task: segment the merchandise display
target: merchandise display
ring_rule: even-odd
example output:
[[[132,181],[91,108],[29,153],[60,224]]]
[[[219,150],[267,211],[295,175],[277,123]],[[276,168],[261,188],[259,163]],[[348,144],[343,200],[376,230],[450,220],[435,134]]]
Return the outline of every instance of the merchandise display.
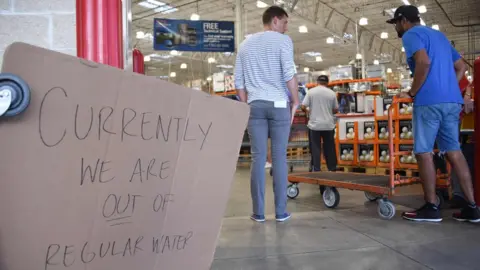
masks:
[[[346,138],[352,140],[355,138],[355,133],[354,129],[355,125],[353,122],[347,122],[346,125],[347,135],[346,133]]]
[[[355,153],[353,144],[341,144],[340,147],[340,154],[341,152],[340,159],[342,161],[354,161],[354,155]]]
[[[375,122],[371,121],[366,121],[368,122],[364,122],[364,127],[363,138],[366,140],[370,140],[375,139]]]

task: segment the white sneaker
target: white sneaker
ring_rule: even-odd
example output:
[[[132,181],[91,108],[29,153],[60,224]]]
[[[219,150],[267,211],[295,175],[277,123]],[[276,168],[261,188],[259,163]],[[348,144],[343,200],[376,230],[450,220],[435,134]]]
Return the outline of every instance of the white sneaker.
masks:
[[[268,169],[272,167],[272,164],[268,162],[267,162],[265,166],[266,169]]]

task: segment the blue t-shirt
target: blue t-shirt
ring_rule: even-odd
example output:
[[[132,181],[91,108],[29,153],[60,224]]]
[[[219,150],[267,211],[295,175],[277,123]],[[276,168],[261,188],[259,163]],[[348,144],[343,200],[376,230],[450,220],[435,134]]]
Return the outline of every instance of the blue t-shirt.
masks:
[[[443,103],[458,103],[463,104],[463,99],[461,95],[454,67],[454,64],[460,57],[459,53],[454,49],[445,35],[441,32],[425,26],[415,26],[406,32],[403,36],[402,40],[410,70],[414,73],[415,69],[414,54],[424,48],[431,62],[427,77],[417,94],[414,101],[414,106],[422,106]]]

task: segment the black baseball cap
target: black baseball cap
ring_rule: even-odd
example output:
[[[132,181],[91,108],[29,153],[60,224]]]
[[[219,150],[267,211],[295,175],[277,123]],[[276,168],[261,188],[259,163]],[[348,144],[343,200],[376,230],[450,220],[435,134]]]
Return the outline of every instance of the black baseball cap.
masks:
[[[392,24],[396,24],[400,19],[405,18],[410,22],[416,22],[418,21],[420,17],[420,13],[417,7],[412,5],[404,5],[399,7],[395,10],[394,16],[393,18],[386,21],[387,23]]]
[[[323,82],[328,83],[329,81],[329,77],[325,75],[321,75],[317,78],[317,82]]]

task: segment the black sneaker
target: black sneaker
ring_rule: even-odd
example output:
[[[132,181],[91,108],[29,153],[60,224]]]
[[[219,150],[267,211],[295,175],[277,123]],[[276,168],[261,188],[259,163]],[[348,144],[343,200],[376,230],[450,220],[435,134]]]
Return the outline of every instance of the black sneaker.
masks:
[[[480,221],[480,211],[478,207],[473,205],[469,205],[462,208],[461,212],[453,214],[453,218],[458,221],[465,222],[479,223]]]
[[[402,215],[403,218],[409,220],[413,221],[430,222],[441,222],[442,220],[441,214],[439,209],[436,205],[429,203],[427,203],[419,209],[414,211],[408,212],[404,212]]]

